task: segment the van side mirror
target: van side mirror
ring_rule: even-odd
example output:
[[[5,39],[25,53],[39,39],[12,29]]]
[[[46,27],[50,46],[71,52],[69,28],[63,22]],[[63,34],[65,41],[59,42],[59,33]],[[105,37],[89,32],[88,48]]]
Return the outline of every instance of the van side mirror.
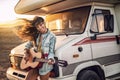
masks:
[[[96,40],[97,36],[98,35],[94,34],[95,35],[90,37],[92,41],[93,40]]]
[[[104,15],[104,28],[106,32],[113,32],[114,30],[114,20],[113,15]]]

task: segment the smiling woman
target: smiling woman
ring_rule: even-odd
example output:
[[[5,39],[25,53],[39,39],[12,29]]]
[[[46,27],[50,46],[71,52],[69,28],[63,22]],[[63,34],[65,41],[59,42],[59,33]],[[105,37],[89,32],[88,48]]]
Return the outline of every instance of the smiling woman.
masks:
[[[18,1],[19,0],[4,0],[0,1],[0,22],[3,22],[16,19],[16,13],[14,11],[14,7]]]

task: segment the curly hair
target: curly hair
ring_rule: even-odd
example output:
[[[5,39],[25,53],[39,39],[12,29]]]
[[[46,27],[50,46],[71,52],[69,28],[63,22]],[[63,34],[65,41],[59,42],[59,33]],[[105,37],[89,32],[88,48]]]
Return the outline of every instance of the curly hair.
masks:
[[[35,29],[37,28],[32,25],[32,21],[25,19],[20,19],[24,21],[22,22],[25,22],[25,24],[20,26],[17,26],[17,28],[16,33],[19,38],[20,38],[24,41],[28,41],[28,40],[32,41],[36,41],[35,40],[38,35],[39,34],[37,29]]]

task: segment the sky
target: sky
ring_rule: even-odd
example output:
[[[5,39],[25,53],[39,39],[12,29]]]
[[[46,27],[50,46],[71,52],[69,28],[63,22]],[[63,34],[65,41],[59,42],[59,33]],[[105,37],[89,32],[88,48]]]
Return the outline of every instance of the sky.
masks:
[[[17,16],[15,12],[14,11],[14,7],[18,1],[19,0],[0,0],[0,22],[3,22],[16,19],[16,15]]]
[[[22,16],[15,13],[14,8],[17,3],[19,0],[0,0],[0,23],[8,21],[15,20],[16,18],[23,17],[21,18],[26,17],[25,15]],[[29,16],[27,16],[27,17],[28,17]]]

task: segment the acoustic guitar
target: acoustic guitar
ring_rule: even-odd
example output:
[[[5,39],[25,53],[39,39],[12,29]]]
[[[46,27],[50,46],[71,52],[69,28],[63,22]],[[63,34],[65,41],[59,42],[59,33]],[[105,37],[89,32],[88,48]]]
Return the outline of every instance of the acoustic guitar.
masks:
[[[24,55],[21,61],[20,68],[23,69],[32,68],[36,68],[38,66],[39,62],[33,62],[33,58],[36,57],[41,58],[42,56],[43,55],[39,52],[35,52],[34,49],[35,48],[31,48],[29,51],[29,53],[27,53],[29,56],[28,60],[25,59],[26,55]],[[41,66],[42,68],[42,63]]]
[[[35,52],[33,48],[32,48],[28,51],[30,51],[29,55],[30,55],[28,60],[26,61],[24,57],[25,57],[25,56],[22,58],[20,66],[21,69],[34,68],[39,67],[40,69],[45,61],[47,63],[49,59],[46,59],[42,58],[42,53],[38,52]],[[55,59],[55,64],[59,65],[57,66],[66,67],[68,65],[67,61],[63,60],[59,60]]]

